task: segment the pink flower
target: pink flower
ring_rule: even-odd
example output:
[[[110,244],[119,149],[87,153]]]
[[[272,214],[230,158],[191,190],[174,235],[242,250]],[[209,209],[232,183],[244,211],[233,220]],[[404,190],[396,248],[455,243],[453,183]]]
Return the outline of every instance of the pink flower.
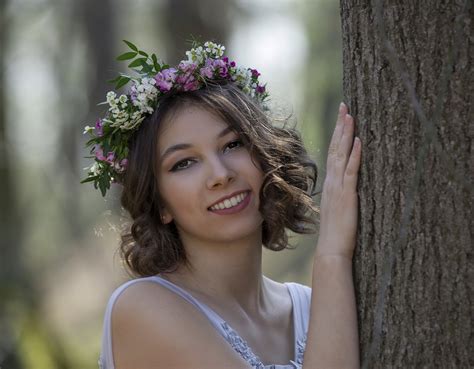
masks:
[[[108,152],[107,156],[105,160],[110,164],[113,164],[115,159],[115,153],[113,152]]]
[[[96,158],[100,161],[105,161],[106,159],[103,153],[103,149],[99,146],[95,145],[94,147],[94,151]]]
[[[119,173],[123,173],[125,171],[128,164],[128,160],[125,158],[120,161],[120,163],[118,162],[116,162],[114,166],[115,170]]]
[[[256,90],[257,93],[264,93],[265,91],[265,86],[259,85],[257,85]]]

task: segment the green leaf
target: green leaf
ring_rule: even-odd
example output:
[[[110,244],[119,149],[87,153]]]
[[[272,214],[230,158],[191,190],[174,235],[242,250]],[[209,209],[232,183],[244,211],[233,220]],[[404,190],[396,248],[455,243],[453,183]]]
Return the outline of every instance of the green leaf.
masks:
[[[104,178],[101,178],[99,181],[99,187],[103,197],[105,197],[106,191],[106,184]]]
[[[115,87],[117,89],[118,89],[127,84],[130,80],[130,78],[128,77],[121,77],[117,83]]]
[[[157,73],[161,71],[161,67],[155,54],[152,54],[151,59],[152,57],[153,64],[154,69],[155,67],[155,72]]]
[[[120,61],[124,60],[128,60],[132,59],[137,56],[137,52],[127,52],[125,53],[120,55],[115,59]]]
[[[146,58],[139,58],[137,59],[136,59],[127,66],[130,68],[137,67],[141,66],[145,64],[146,66]]]
[[[115,83],[119,80],[121,76],[120,75],[115,78],[110,80],[107,80],[108,83]]]
[[[130,41],[124,40],[122,41],[125,42],[130,48],[136,52],[138,52],[138,50],[137,46],[136,46],[132,43]]]
[[[146,57],[147,59],[149,55],[145,52],[143,51],[139,51],[139,54]]]
[[[80,182],[81,184],[84,183],[91,182],[97,179],[99,177],[95,176],[91,176],[93,177],[89,177],[85,179],[84,179]]]
[[[148,64],[144,63],[141,70],[141,73],[147,74],[151,74],[153,71],[153,67],[149,66]]]

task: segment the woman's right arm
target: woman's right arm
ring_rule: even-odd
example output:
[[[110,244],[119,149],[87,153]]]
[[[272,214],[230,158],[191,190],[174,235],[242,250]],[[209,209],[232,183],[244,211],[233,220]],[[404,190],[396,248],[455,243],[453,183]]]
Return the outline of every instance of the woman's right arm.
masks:
[[[216,368],[251,369],[248,363],[243,360],[209,323],[206,317],[193,306],[176,294],[157,284],[149,282],[140,282],[132,285],[125,289],[117,299],[112,310],[112,347],[115,369],[155,369],[159,368],[176,369]]]
[[[302,369],[356,369],[360,367],[357,315],[352,273],[352,258],[356,239],[358,208],[358,199],[356,190],[361,154],[360,140],[356,138],[353,144],[354,121],[347,113],[347,106],[341,105],[336,126],[329,149],[327,167],[327,175],[324,183],[321,204],[321,216],[320,231],[313,264],[311,307],[307,340]]]

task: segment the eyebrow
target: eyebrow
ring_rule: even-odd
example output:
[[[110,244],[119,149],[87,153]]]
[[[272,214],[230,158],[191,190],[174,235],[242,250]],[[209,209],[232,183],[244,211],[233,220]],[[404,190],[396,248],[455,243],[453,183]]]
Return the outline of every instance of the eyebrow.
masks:
[[[166,149],[161,157],[161,162],[168,156],[173,153],[177,151],[187,149],[192,147],[194,145],[187,143],[181,143],[179,144],[173,145]],[[221,138],[225,136],[233,130],[230,126],[228,126],[217,135],[216,138],[217,139]]]

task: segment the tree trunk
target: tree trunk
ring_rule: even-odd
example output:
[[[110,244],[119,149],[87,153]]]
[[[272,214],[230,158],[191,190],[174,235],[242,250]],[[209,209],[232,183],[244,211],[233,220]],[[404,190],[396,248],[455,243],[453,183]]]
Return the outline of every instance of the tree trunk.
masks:
[[[471,1],[425,0],[413,2],[340,0],[343,38],[344,93],[363,145],[363,153],[359,184],[360,212],[359,234],[354,266],[358,305],[362,360],[364,368],[470,368],[474,367],[472,331],[472,243],[474,224],[472,211],[474,162],[472,151],[474,144],[474,88],[473,9]]]

